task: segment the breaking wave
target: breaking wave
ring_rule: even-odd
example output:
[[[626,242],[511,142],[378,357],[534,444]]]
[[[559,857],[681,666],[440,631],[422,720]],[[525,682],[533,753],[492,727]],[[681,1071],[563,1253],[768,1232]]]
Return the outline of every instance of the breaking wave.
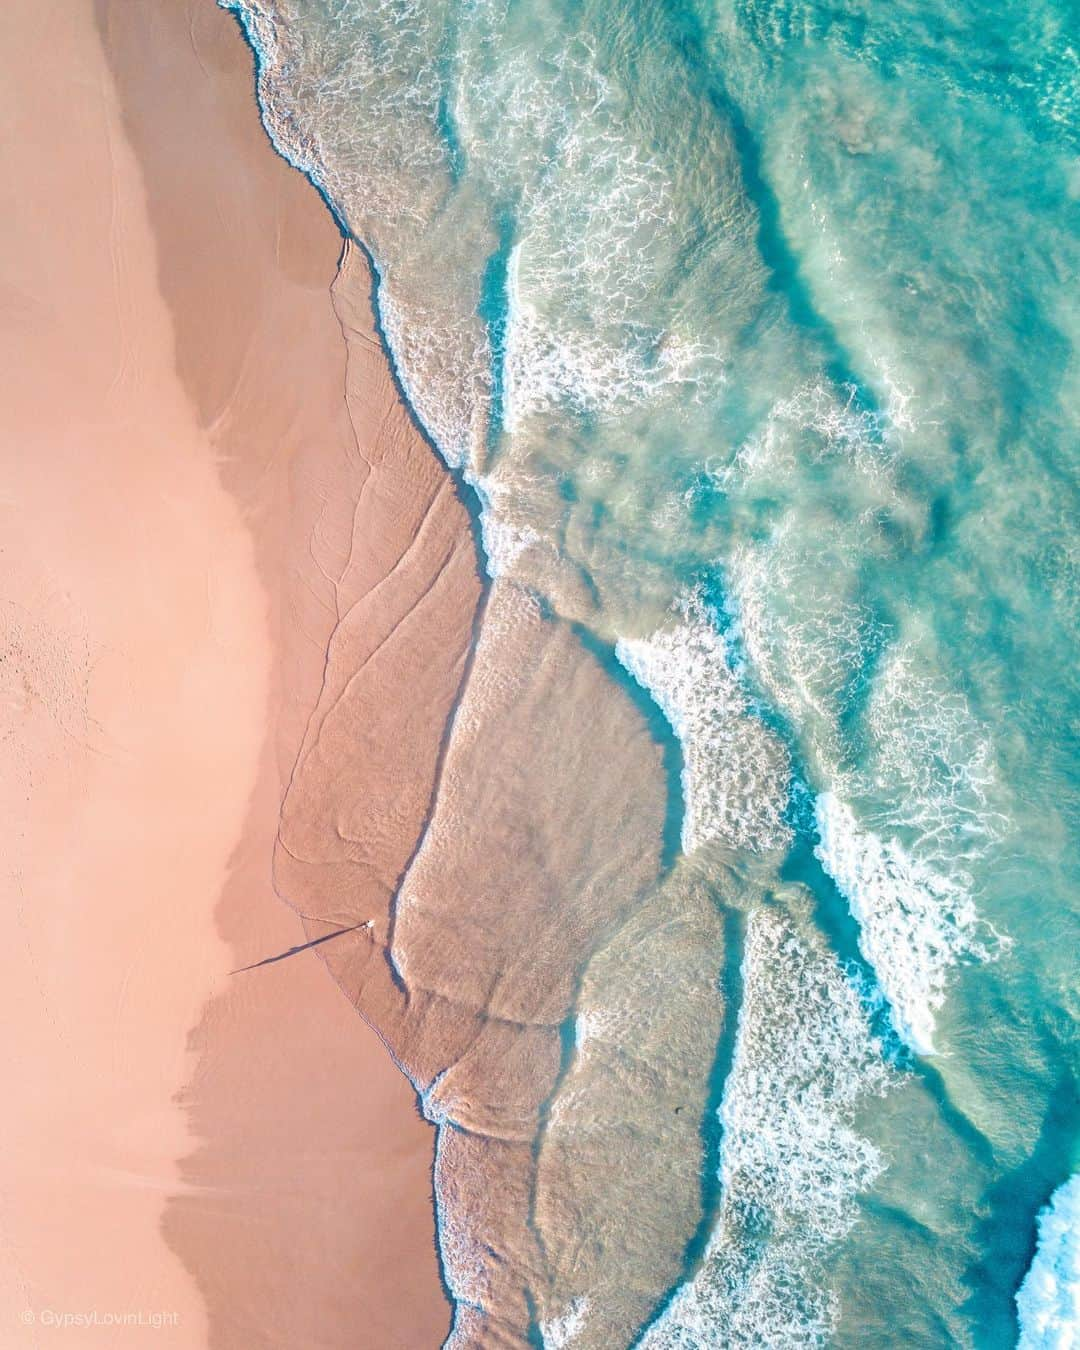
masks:
[[[933,1055],[934,1013],[944,1004],[948,973],[964,957],[987,959],[992,953],[983,938],[976,908],[962,884],[913,858],[895,838],[883,843],[875,834],[860,830],[851,807],[830,792],[817,797],[815,812],[819,841],[815,853],[848,902],[860,929],[859,948],[873,970],[890,1008],[897,1035],[918,1054]]]
[[[1080,1344],[1080,1177],[1078,1173],[1054,1192],[1049,1205],[1038,1215],[1038,1245],[1033,1262],[1016,1296],[1020,1333],[1017,1350],[1075,1350]]]
[[[790,836],[783,814],[786,803],[787,762],[783,748],[754,713],[734,671],[728,644],[718,627],[718,616],[694,595],[676,605],[677,622],[643,639],[619,639],[615,651],[624,668],[655,698],[682,744],[684,812],[681,846],[688,855],[710,841],[761,851],[782,846]]]
[[[641,1350],[719,1350],[723,1347],[806,1347],[823,1345],[837,1315],[835,1299],[821,1284],[817,1266],[824,1253],[848,1232],[857,1218],[856,1195],[871,1186],[885,1164],[876,1148],[853,1128],[856,1110],[870,1096],[883,1093],[895,1077],[884,1062],[856,985],[818,939],[770,907],[750,916],[742,970],[743,990],[733,1062],[720,1110],[723,1135],[719,1173],[723,1189],[720,1213],[699,1270],[679,1291],[640,1342]]]

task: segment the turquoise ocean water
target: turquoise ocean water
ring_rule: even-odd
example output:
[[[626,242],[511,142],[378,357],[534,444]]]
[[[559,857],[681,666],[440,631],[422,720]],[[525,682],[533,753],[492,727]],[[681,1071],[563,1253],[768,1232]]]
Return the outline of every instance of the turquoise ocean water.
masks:
[[[1080,615],[1080,13],[1069,0],[990,5],[948,0],[232,0],[258,56],[263,114],[279,149],[314,179],[378,269],[379,319],[416,416],[474,499],[493,587],[519,586],[607,660],[611,680],[651,707],[674,758],[669,855],[642,928],[583,956],[564,1072],[545,1113],[532,1215],[548,1264],[519,1340],[460,1318],[454,1343],[602,1347],[1080,1345],[1080,1143],[1077,1136],[1078,622]],[[445,1278],[462,1306],[473,1304],[466,1247],[485,1236],[456,1217],[462,1179],[439,1199]],[[690,1147],[653,1126],[658,1102],[679,1074],[701,1097]],[[664,1191],[665,1172],[697,1178],[687,1203]],[[709,909],[689,946],[678,923],[702,903]]]

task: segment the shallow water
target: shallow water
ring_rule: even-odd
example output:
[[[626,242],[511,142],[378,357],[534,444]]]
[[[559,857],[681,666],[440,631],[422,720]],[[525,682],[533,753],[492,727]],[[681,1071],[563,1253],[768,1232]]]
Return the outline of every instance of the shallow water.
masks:
[[[474,496],[491,590],[481,647],[450,739],[454,770],[399,896],[392,955],[398,974],[483,1024],[471,1049],[423,1018],[394,1047],[441,1128],[438,1174],[444,1270],[460,1305],[456,1343],[598,1346],[1013,1345],[1019,1332],[1015,1296],[1036,1246],[1036,1213],[1078,1167],[1076,1071],[1077,424],[1080,240],[1080,21],[1067,0],[1010,9],[930,0],[883,3],[438,0],[233,0],[259,56],[263,111],[278,148],[314,179],[378,266],[380,321],[411,407]]]

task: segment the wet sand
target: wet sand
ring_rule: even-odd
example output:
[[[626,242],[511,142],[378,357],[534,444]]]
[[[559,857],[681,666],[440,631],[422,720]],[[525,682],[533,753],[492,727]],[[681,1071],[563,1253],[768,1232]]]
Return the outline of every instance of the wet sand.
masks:
[[[164,1325],[68,1327],[65,1343],[238,1347],[439,1344],[450,1319],[435,1256],[431,1185],[433,1134],[384,1048],[328,977],[321,959],[335,944],[292,952],[358,913],[338,895],[346,875],[327,858],[318,916],[304,925],[275,892],[272,868],[281,805],[301,743],[334,745],[333,708],[348,708],[355,783],[349,814],[308,802],[322,830],[387,859],[382,904],[425,827],[447,723],[462,681],[481,593],[467,517],[447,477],[402,408],[372,326],[363,257],[347,258],[348,294],[329,299],[341,242],[316,192],[274,154],[258,122],[250,56],[233,21],[207,0],[90,5],[89,0],[12,0],[0,18],[9,75],[0,94],[4,149],[0,316],[5,411],[0,729],[7,759],[0,790],[11,846],[0,869],[9,928],[1,965],[5,1005],[6,1146],[0,1168],[0,1340],[13,1346],[49,1343],[51,1313],[166,1314]],[[352,701],[335,700],[326,673],[348,684]],[[375,941],[365,929],[339,941]]]

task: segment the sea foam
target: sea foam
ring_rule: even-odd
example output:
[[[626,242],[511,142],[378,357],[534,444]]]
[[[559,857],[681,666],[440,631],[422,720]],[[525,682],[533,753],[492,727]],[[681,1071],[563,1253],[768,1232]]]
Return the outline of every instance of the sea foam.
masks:
[[[856,1218],[855,1196],[871,1185],[884,1166],[877,1149],[853,1129],[855,1112],[868,1096],[883,1093],[895,1078],[884,1062],[855,984],[817,937],[800,931],[782,912],[770,908],[757,911],[749,919],[742,969],[744,994],[738,1021],[734,1057],[720,1110],[723,1133],[720,1168],[722,1206],[700,1269],[677,1293],[641,1341],[642,1350],[718,1350],[722,1347],[806,1347],[823,1345],[838,1313],[833,1295],[822,1285],[818,1263],[825,1252],[849,1231]]]
[[[631,100],[616,74],[599,60],[587,35],[577,34],[527,58],[519,51],[493,68],[484,67],[454,92],[458,123],[473,168],[498,198],[514,183],[518,199],[505,279],[506,314],[502,358],[505,428],[513,435],[532,417],[563,413],[608,421],[657,398],[671,386],[682,398],[693,398],[698,385],[723,379],[723,355],[689,328],[671,304],[673,247],[680,231],[669,165],[655,148],[636,139],[637,119],[628,115]]]
[[[817,857],[846,899],[860,928],[859,949],[874,970],[899,1037],[917,1054],[934,1054],[935,1013],[944,1005],[951,969],[964,960],[990,961],[1010,943],[980,917],[974,898],[974,879],[968,868],[979,861],[1004,828],[1004,817],[992,807],[993,771],[990,741],[958,692],[922,673],[910,644],[894,644],[883,660],[867,709],[867,766],[858,774],[830,773],[835,785],[816,799]],[[843,794],[846,788],[860,804],[859,815]]]
[[[872,542],[872,525],[863,520],[848,524],[812,514],[790,516],[768,539],[734,549],[727,570],[732,629],[760,686],[795,729],[809,780],[820,792],[815,804],[816,855],[846,900],[860,930],[859,949],[874,971],[900,1039],[917,1054],[934,1054],[935,1015],[944,1004],[951,972],[963,960],[989,960],[1007,944],[977,913],[975,875],[1007,823],[995,801],[996,785],[991,740],[959,690],[934,669],[933,638],[909,615],[901,638],[896,623],[883,623],[860,594],[859,562]],[[841,446],[859,439],[843,419],[830,435]]]
[[[698,597],[690,597],[677,605],[678,622],[643,639],[619,639],[615,653],[624,667],[655,699],[678,737],[683,751],[682,783],[684,799],[682,847],[689,854],[710,841],[759,850],[782,846],[790,834],[782,816],[786,803],[787,760],[782,746],[755,715],[734,671],[728,644],[717,626],[717,618]]]
[[[852,807],[829,791],[816,798],[815,814],[819,840],[814,853],[846,899],[859,927],[859,947],[873,970],[889,1006],[897,1035],[918,1054],[934,1055],[934,1014],[944,1003],[948,972],[961,957],[985,958],[990,954],[981,937],[976,908],[961,884],[912,857],[895,839],[883,841],[871,832],[860,831]]]
[[[545,1350],[561,1350],[572,1345],[586,1325],[589,1308],[589,1300],[585,1297],[579,1297],[572,1300],[562,1314],[557,1317],[541,1322],[540,1327]]]
[[[1076,1350],[1080,1345],[1080,1173],[1059,1187],[1038,1217],[1038,1246],[1031,1266],[1016,1296],[1020,1328],[1018,1350]]]

